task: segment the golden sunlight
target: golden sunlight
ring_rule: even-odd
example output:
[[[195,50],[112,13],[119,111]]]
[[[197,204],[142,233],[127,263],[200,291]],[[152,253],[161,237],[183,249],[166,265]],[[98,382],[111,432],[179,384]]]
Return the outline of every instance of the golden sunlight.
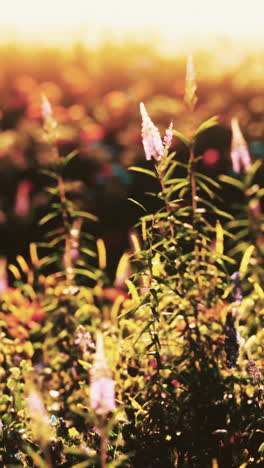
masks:
[[[136,0],[132,2],[124,0],[79,0],[70,1],[60,0],[48,0],[44,2],[33,0],[9,0],[1,10],[0,23],[1,28],[0,37],[1,42],[11,41],[26,42],[44,42],[50,44],[68,45],[77,40],[81,40],[87,43],[97,43],[103,38],[119,40],[129,36],[134,38],[145,39],[155,37],[157,41],[172,49],[178,46],[183,47],[187,39],[205,44],[209,37],[226,37],[249,44],[257,43],[263,35],[263,22],[264,4],[262,0],[241,1],[237,0],[223,0],[219,2],[208,0],[165,0],[156,2],[152,0]]]

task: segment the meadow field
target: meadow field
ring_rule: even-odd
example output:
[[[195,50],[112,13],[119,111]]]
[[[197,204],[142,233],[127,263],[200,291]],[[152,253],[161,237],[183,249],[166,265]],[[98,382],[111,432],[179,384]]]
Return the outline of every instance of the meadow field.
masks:
[[[193,56],[162,56],[152,46],[133,42],[120,46],[108,42],[93,50],[79,43],[67,50],[9,44],[0,48],[0,350],[0,463],[2,467],[81,468],[261,468],[264,460],[263,374],[264,260],[264,167],[264,68],[257,53],[237,62],[224,47],[218,55],[200,50]]]

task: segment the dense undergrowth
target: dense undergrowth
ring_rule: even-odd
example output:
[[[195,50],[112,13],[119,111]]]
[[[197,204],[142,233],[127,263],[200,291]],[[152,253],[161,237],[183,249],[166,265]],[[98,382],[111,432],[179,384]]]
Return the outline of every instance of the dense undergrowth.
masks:
[[[198,171],[200,158],[196,151],[196,139],[206,130],[218,124],[215,116],[197,126],[195,122],[196,88],[193,64],[188,62],[185,95],[187,132],[168,126],[163,141],[142,103],[142,136],[148,167],[131,166],[130,170],[155,179],[158,191],[146,195],[155,199],[156,212],[148,212],[139,200],[130,199],[143,214],[130,236],[130,249],[121,256],[113,285],[106,275],[107,252],[103,241],[92,236],[95,215],[82,210],[79,202],[65,189],[64,172],[75,152],[61,158],[56,143],[57,124],[48,101],[44,97],[42,105],[43,128],[41,138],[49,148],[50,164],[44,170],[49,182],[47,189],[49,213],[40,220],[40,225],[51,225],[40,244],[30,243],[28,261],[21,256],[8,268],[15,280],[14,288],[2,287],[1,301],[0,382],[1,439],[0,454],[2,467],[74,467],[173,468],[260,467],[263,461],[264,441],[263,394],[263,309],[264,303],[262,190],[255,180],[261,161],[252,161],[236,120],[232,122],[233,133],[232,148],[233,176],[221,175],[217,181]],[[179,160],[170,147],[175,136],[185,144],[187,158]],[[233,198],[241,201],[234,206],[225,207],[220,193],[227,185]],[[2,283],[6,279],[3,266]]]

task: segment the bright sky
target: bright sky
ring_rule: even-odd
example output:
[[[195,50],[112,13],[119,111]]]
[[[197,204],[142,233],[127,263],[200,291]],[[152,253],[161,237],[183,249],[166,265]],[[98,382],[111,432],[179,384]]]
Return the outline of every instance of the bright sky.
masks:
[[[154,32],[163,37],[172,45],[181,37],[191,36],[195,38],[207,35],[223,35],[240,40],[246,39],[250,41],[257,38],[261,38],[263,43],[264,0],[102,0],[0,0],[0,41],[6,39],[44,40],[48,43],[52,42],[69,43],[77,37],[88,40],[98,38],[106,31],[113,37],[120,37],[125,33],[133,33],[135,37],[143,38],[148,36],[148,31]],[[76,36],[71,32],[76,29]],[[12,25],[12,31],[8,27]]]

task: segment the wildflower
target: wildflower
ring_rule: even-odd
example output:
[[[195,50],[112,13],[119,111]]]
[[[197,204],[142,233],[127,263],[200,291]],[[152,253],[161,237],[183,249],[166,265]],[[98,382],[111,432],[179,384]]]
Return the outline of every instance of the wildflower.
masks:
[[[231,156],[233,171],[239,173],[242,169],[246,173],[248,173],[250,169],[252,164],[247,144],[241,131],[237,118],[232,118],[231,121],[232,136],[231,147]]]
[[[29,416],[31,421],[31,425],[34,436],[39,440],[42,446],[46,446],[49,442],[50,438],[52,435],[49,424],[49,418],[40,395],[34,388],[31,388],[26,399],[28,407]]]
[[[15,199],[15,203],[14,210],[17,215],[21,217],[24,217],[28,215],[30,210],[30,194],[33,188],[31,182],[27,180],[22,180],[18,185],[16,194]]]
[[[42,400],[40,396],[35,389],[31,389],[27,398],[30,417],[34,419],[39,417],[42,419],[40,420],[46,419],[47,414]]]
[[[225,350],[227,357],[227,367],[229,368],[236,367],[236,362],[238,358],[239,350],[239,335],[236,329],[233,316],[231,312],[230,311],[227,315],[225,329]]]
[[[53,114],[51,105],[45,94],[42,94],[41,110],[41,114],[44,121],[47,117],[53,117]]]
[[[164,139],[163,143],[158,129],[155,125],[154,125],[149,116],[143,103],[141,101],[140,106],[140,110],[142,118],[142,136],[144,149],[147,160],[151,160],[153,157],[156,161],[160,161],[163,156],[165,155],[171,144],[173,134],[172,133],[172,123],[167,130]]]
[[[189,55],[187,63],[186,72],[186,76],[185,91],[184,100],[188,107],[192,110],[193,110],[196,104],[197,100],[196,92],[197,88],[196,82],[195,69],[192,55]]]
[[[248,361],[247,368],[248,374],[252,377],[254,381],[257,381],[261,379],[261,372],[256,363],[253,359],[251,359]]]
[[[242,285],[241,281],[240,274],[239,272],[234,272],[231,276],[231,283],[233,287],[232,291],[230,294],[230,300],[233,302],[241,303],[243,296],[241,287]]]
[[[84,326],[80,324],[76,329],[76,338],[74,342],[76,344],[80,347],[84,355],[89,353],[87,352],[93,349],[94,349],[94,344],[92,340],[91,335],[85,328]]]
[[[41,112],[41,116],[44,122],[44,130],[46,134],[47,141],[53,142],[55,135],[54,130],[55,130],[57,126],[57,122],[53,116],[52,108],[50,103],[46,96],[42,93]]]
[[[167,130],[166,128],[164,139],[163,138],[164,150],[167,151],[170,147],[172,142],[173,134],[173,123],[171,122]]]
[[[90,372],[90,378],[91,382],[90,387],[90,398],[91,406],[95,411],[99,415],[103,415],[115,409],[115,394],[114,389],[115,383],[111,377],[111,372],[106,361],[104,351],[103,337],[102,333],[98,332],[97,336],[96,347],[96,353],[95,353],[93,366]]]
[[[0,257],[0,294],[2,294],[8,287],[8,283],[7,266],[7,262],[6,257]]]

